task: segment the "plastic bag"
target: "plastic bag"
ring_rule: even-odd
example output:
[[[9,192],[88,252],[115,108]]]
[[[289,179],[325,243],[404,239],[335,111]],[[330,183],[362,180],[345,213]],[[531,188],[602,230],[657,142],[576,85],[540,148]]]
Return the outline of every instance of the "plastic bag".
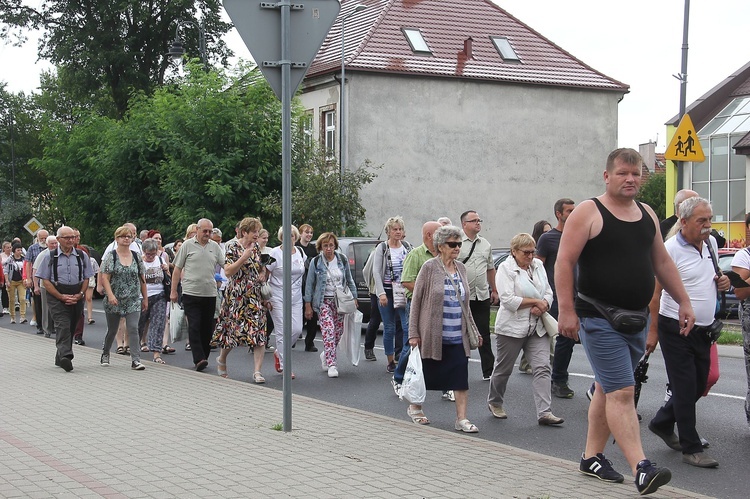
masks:
[[[363,314],[358,310],[352,314],[348,314],[344,315],[344,330],[338,346],[341,352],[344,352],[354,366],[358,365],[360,358],[361,351],[360,347],[361,333],[363,318]]]
[[[399,399],[404,399],[412,404],[421,405],[424,401],[426,397],[426,389],[422,365],[421,354],[418,347],[413,347],[410,353],[403,380],[399,393]]]
[[[185,313],[182,307],[175,303],[170,304],[171,310],[170,308],[169,328],[171,343],[178,342],[186,336],[187,325],[185,318]]]

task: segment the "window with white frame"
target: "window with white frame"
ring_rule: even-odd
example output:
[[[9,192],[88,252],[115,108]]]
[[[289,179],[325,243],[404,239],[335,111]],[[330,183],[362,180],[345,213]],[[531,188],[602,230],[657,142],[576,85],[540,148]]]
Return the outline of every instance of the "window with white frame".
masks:
[[[336,158],[336,110],[323,111],[324,131],[324,146],[327,159],[332,160]]]

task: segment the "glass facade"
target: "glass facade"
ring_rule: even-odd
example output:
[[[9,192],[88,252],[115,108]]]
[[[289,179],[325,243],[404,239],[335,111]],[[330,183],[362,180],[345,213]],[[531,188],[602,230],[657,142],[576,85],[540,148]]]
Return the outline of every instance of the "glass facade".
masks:
[[[712,120],[697,133],[707,157],[704,162],[692,164],[692,189],[711,201],[713,209],[715,222],[744,222],[746,207],[745,191],[746,177],[745,156],[736,155],[731,147],[750,130],[750,97],[738,97],[733,100]]]

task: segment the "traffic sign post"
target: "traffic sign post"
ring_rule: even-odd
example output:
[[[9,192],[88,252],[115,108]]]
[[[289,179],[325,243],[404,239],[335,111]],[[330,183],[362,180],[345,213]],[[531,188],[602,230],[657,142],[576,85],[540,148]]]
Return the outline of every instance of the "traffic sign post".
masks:
[[[676,161],[702,162],[706,159],[696,131],[689,114],[685,114],[681,120],[676,131],[665,152],[665,159]]]
[[[283,405],[283,432],[291,432],[291,375],[292,371],[291,348],[291,258],[292,252],[291,237],[291,100],[341,8],[338,0],[310,0],[303,4],[282,0],[276,3],[253,0],[224,0],[224,7],[233,22],[264,76],[282,103],[282,207],[283,247],[283,336],[284,340]]]

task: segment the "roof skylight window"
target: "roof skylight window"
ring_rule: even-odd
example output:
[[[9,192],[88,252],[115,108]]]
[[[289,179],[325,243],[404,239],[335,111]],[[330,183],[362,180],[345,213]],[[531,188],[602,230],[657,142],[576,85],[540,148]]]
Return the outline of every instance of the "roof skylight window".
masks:
[[[407,28],[401,28],[404,34],[408,41],[413,52],[419,54],[427,54],[431,56],[432,52],[419,29]]]
[[[520,59],[511,45],[509,41],[506,37],[494,36],[490,36],[491,39],[496,49],[504,61],[520,62]]]

